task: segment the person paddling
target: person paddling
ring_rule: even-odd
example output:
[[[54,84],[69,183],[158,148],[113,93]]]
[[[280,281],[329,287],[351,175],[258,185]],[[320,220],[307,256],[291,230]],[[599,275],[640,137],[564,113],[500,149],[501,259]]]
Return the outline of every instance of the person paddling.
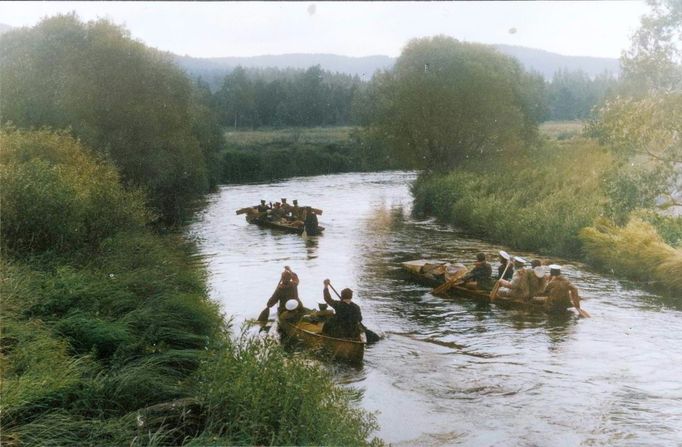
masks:
[[[337,338],[341,338],[358,339],[364,329],[361,324],[362,320],[362,314],[359,306],[352,302],[353,295],[353,291],[348,288],[343,289],[340,294],[341,300],[333,300],[329,291],[330,280],[325,278],[324,283],[323,298],[326,303],[335,310],[334,316],[324,323],[322,334]]]
[[[549,279],[543,293],[548,297],[545,305],[547,312],[558,311],[563,311],[572,305],[578,312],[582,316],[589,316],[586,312],[581,309],[580,304],[581,299],[578,290],[566,277],[561,274],[561,266],[554,264],[549,266],[550,270]]]
[[[285,266],[280,278],[280,281],[272,296],[267,303],[267,307],[268,309],[272,307],[276,304],[278,304],[278,314],[286,310],[286,302],[290,300],[298,301],[300,306],[302,307],[298,296],[298,292],[297,288],[299,283],[299,279],[296,273],[292,271],[289,266]]]

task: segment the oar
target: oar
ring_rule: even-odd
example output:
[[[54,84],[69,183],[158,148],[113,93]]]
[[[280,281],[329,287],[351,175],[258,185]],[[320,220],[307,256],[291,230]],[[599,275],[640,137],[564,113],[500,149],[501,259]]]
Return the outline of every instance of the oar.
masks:
[[[364,326],[364,324],[360,323],[361,326],[365,332],[367,340],[367,343],[375,343],[381,340],[381,336],[380,336],[373,331]],[[336,291],[336,290],[330,282],[329,285],[340,300],[341,298],[340,294]]]
[[[267,307],[259,314],[258,319],[259,322],[267,322],[269,318],[270,307],[265,306]],[[276,291],[280,284],[281,280],[281,277],[278,281],[275,292]]]
[[[579,305],[580,297],[578,297],[578,304],[572,301],[573,304],[575,308],[580,316],[586,318],[590,318],[591,316],[588,312],[580,308]]]
[[[432,294],[436,295],[440,295],[448,290],[457,283],[461,281],[459,281],[468,271],[464,269],[458,272],[451,278],[444,283],[437,287],[432,290]]]
[[[512,264],[512,258],[513,257],[509,256],[504,270],[501,276],[497,281],[494,286],[491,292],[489,297],[492,302],[495,298],[500,286],[500,282],[505,276],[506,272],[511,264]]]

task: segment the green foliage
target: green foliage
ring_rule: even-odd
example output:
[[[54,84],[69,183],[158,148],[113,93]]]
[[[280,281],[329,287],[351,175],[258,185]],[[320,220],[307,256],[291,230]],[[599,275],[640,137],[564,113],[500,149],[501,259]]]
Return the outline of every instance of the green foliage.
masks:
[[[270,340],[244,339],[232,345],[224,352],[210,354],[199,373],[199,395],[207,409],[207,425],[202,437],[189,445],[197,445],[368,445],[367,439],[377,427],[373,417],[350,403],[359,397],[355,391],[332,384],[329,376],[316,363],[303,359],[286,357],[281,349]],[[375,438],[369,445],[382,445]]]
[[[578,238],[578,232],[601,214],[606,199],[600,188],[601,175],[611,162],[611,157],[593,142],[576,140],[569,143],[549,143],[541,149],[509,160],[499,158],[484,162],[470,162],[446,175],[421,176],[413,187],[416,211],[430,213],[479,235],[514,247],[544,253],[578,257],[581,253],[581,244]]]
[[[3,149],[0,155],[0,201],[2,205],[2,220],[1,233],[4,246],[17,254],[50,250],[60,252],[87,247],[94,248],[105,238],[120,230],[141,228],[150,218],[144,207],[143,197],[139,192],[123,190],[117,172],[110,166],[89,153],[79,142],[63,133],[45,130],[28,132],[7,129],[0,132],[0,145]]]
[[[666,244],[658,234],[654,227],[638,218],[632,218],[625,227],[618,227],[608,220],[602,219],[597,221],[594,226],[586,228],[581,232],[580,237],[584,244],[585,253],[590,262],[604,270],[640,281],[646,281],[660,289],[679,293],[682,289],[682,250],[674,248]]]
[[[616,79],[607,74],[592,79],[583,71],[571,72],[562,69],[554,74],[552,81],[547,84],[547,103],[549,110],[549,118],[553,120],[581,120],[589,117],[594,107],[598,105],[604,98],[613,93],[619,84]]]
[[[220,178],[224,183],[262,181],[297,176],[304,176],[356,171],[364,171],[397,167],[384,157],[379,156],[375,146],[369,147],[367,139],[348,128],[291,128],[289,129],[231,132],[226,135],[229,149],[222,154],[221,166],[223,170]]]
[[[215,94],[214,105],[223,125],[235,129],[257,128],[263,126],[335,126],[352,124],[351,109],[354,95],[361,82],[358,77],[324,71],[317,65],[304,70],[281,70],[273,69],[257,70],[238,67],[225,77],[222,86]]]
[[[0,102],[4,122],[11,122],[21,128],[48,126],[59,129],[69,129],[88,146],[110,158],[119,169],[125,182],[147,189],[152,205],[166,222],[176,222],[184,217],[191,199],[208,189],[206,156],[219,149],[198,127],[194,116],[196,96],[188,79],[172,62],[170,57],[133,40],[126,31],[104,20],[82,24],[75,15],[62,15],[44,20],[34,27],[6,32],[0,38],[0,45],[3,49],[0,67],[0,83],[4,87]]]
[[[484,45],[461,43],[444,35],[430,38],[416,39],[408,43],[392,70],[375,76],[368,91],[371,98],[363,103],[371,108],[363,114],[371,118],[369,128],[401,157],[430,169],[441,171],[454,167],[469,157],[482,158],[501,151],[514,152],[535,139],[537,132],[537,123],[544,115],[543,82],[540,77],[528,75],[514,59],[503,55]]]

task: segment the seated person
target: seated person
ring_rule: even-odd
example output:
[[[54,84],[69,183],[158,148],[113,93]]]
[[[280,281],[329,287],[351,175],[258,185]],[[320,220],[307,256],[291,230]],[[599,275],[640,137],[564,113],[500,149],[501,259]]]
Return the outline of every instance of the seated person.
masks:
[[[511,282],[504,279],[499,280],[501,286],[497,293],[498,297],[526,300],[530,298],[528,275],[527,269],[525,269],[525,260],[519,257],[514,257],[513,260],[515,270],[513,274]]]
[[[335,314],[324,325],[322,333],[331,337],[339,338],[356,339],[362,334],[363,328],[361,324],[362,318],[361,311],[358,305],[352,302],[352,290],[347,288],[341,291],[341,300],[333,300],[328,289],[330,281],[325,278],[324,283],[323,297],[326,303],[335,310]]]
[[[484,253],[478,253],[476,256],[476,261],[473,269],[463,277],[465,287],[473,289],[483,289],[488,290],[492,289],[492,266],[486,261],[486,257]]]

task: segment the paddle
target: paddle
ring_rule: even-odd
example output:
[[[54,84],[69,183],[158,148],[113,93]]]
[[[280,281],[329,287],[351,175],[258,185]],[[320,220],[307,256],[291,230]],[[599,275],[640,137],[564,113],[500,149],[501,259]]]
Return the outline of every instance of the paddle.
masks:
[[[368,344],[375,343],[381,340],[381,336],[380,336],[373,331],[364,326],[364,324],[360,323],[361,326],[365,332],[367,341]],[[330,282],[329,285],[339,299],[342,299],[340,295]]]
[[[455,275],[443,284],[437,287],[432,290],[432,294],[436,295],[440,295],[448,290],[457,283],[459,283],[459,281],[468,271],[464,269],[455,274]]]
[[[500,255],[507,260],[505,268],[500,278],[496,282],[491,292],[489,297],[492,302],[495,298],[500,287],[500,281],[504,278],[507,271],[511,264],[513,263],[510,255],[505,251],[499,251]]]

